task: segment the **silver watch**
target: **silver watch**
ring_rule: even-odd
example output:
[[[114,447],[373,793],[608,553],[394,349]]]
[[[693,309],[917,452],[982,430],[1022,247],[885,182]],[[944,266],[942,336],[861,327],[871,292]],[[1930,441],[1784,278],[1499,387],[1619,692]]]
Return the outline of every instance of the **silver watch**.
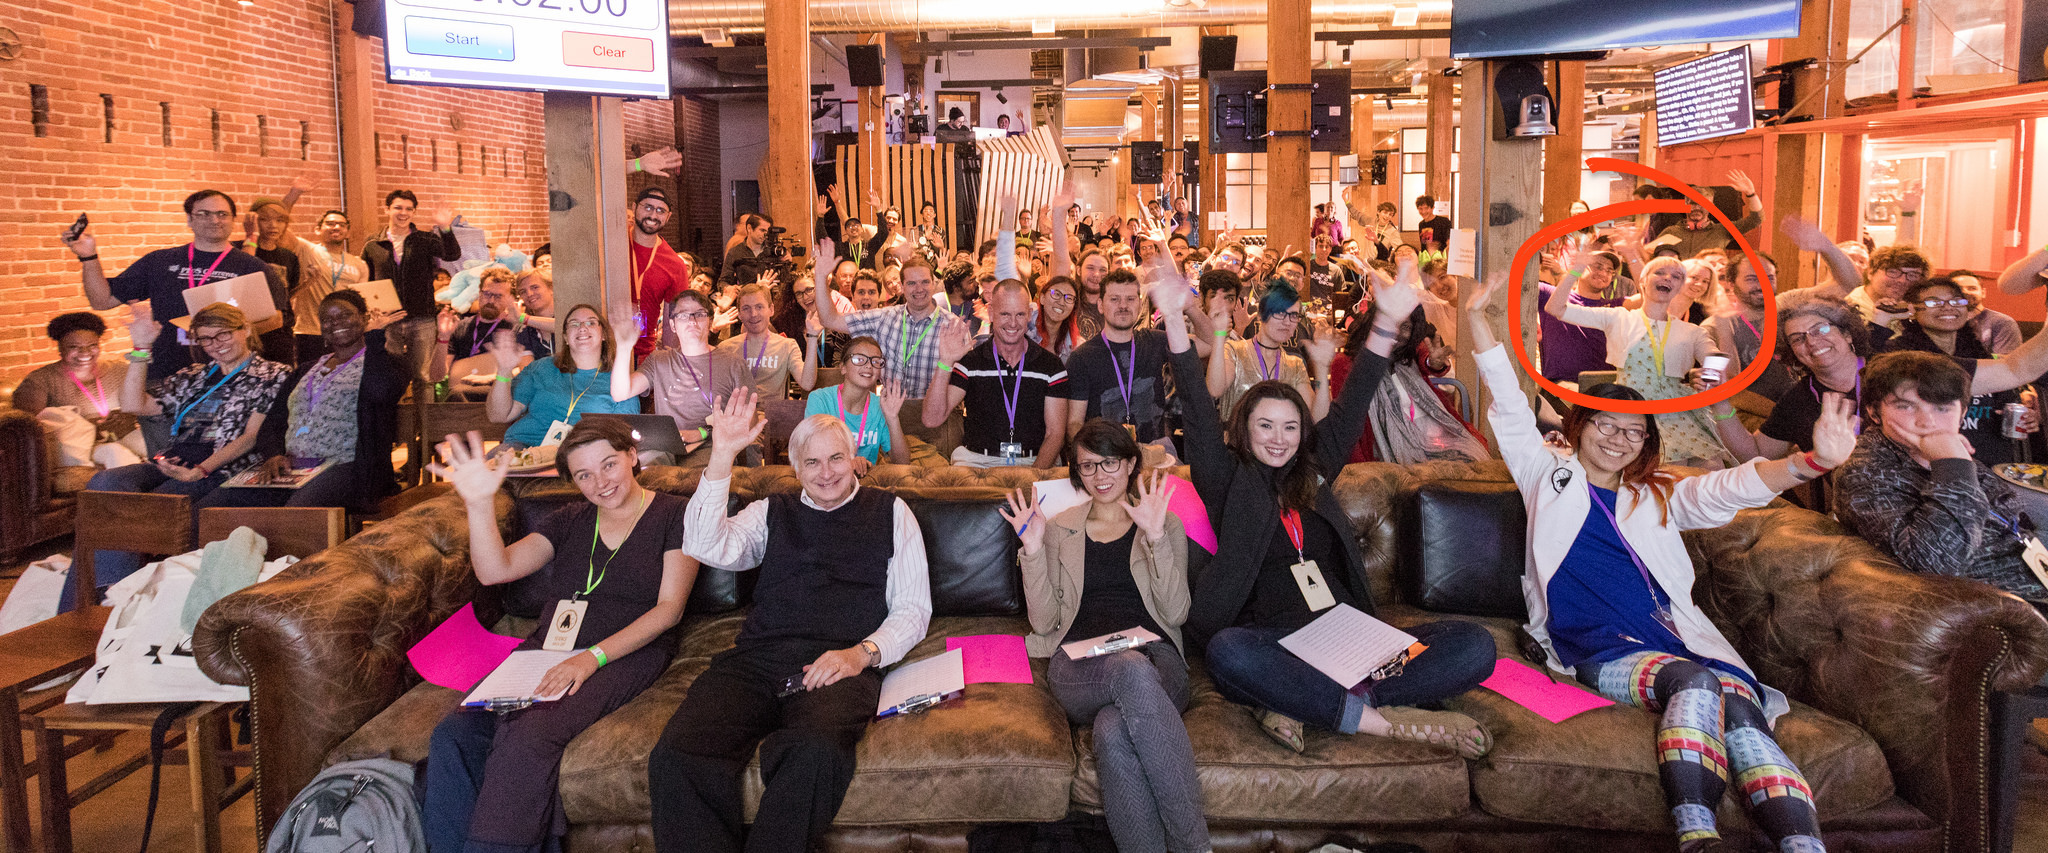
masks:
[[[869,655],[870,661],[868,665],[872,667],[880,665],[882,658],[882,654],[878,644],[869,638],[860,642],[859,647]]]

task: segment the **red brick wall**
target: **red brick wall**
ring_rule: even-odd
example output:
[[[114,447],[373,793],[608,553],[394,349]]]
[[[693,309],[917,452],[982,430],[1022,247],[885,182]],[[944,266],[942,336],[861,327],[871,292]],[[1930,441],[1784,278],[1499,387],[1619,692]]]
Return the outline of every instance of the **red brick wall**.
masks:
[[[334,57],[335,26],[327,0],[268,0],[246,9],[231,2],[183,4],[75,0],[66,4],[15,4],[5,21],[25,42],[21,56],[0,65],[0,254],[0,381],[11,381],[56,355],[41,330],[51,315],[86,308],[76,263],[56,237],[79,212],[89,212],[107,270],[116,273],[142,253],[190,240],[178,203],[197,187],[223,188],[244,205],[255,196],[280,194],[301,173],[320,183],[301,203],[301,217],[340,204]],[[428,208],[444,202],[501,241],[526,251],[547,239],[546,178],[539,94],[387,84],[379,63],[373,85],[379,137],[378,188],[412,188]],[[628,143],[642,152],[673,144],[677,121],[670,102],[640,101],[626,105]],[[33,86],[41,87],[48,106],[39,136]],[[105,343],[109,353],[126,349],[124,330]],[[127,311],[104,312],[111,326],[126,322]],[[102,95],[112,96],[111,142]],[[169,105],[169,145],[165,144],[164,103]],[[715,202],[716,161],[708,179]],[[351,211],[358,221],[378,211]]]

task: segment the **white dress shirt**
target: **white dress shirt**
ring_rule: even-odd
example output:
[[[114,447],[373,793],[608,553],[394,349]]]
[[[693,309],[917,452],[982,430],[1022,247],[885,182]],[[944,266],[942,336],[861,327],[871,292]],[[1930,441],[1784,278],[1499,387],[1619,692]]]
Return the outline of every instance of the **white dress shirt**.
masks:
[[[880,665],[886,666],[901,660],[926,635],[931,614],[928,567],[920,528],[913,514],[901,498],[893,498],[893,552],[888,565],[885,592],[889,615],[867,638],[880,648]],[[704,565],[727,571],[742,571],[757,567],[765,554],[769,535],[766,499],[754,501],[730,518],[726,514],[731,478],[712,479],[702,478],[687,508],[684,551]],[[828,513],[805,493],[800,498],[805,505]],[[847,497],[848,503],[861,487]]]

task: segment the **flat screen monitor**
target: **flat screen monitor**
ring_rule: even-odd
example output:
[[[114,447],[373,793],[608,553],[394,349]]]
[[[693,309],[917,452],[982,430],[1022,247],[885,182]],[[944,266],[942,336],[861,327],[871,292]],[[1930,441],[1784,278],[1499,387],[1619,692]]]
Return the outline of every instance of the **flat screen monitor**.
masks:
[[[568,91],[631,97],[667,98],[670,94],[668,0],[382,0],[385,17],[386,75],[390,82],[534,91]]]
[[[1745,45],[1655,71],[1655,90],[1657,143],[1660,147],[1743,133],[1754,127],[1753,90],[1749,45]]]
[[[1694,43],[1742,41],[1796,36],[1799,30],[1800,0],[1547,0],[1458,0],[1452,5],[1451,52],[1456,59],[1547,54]]]

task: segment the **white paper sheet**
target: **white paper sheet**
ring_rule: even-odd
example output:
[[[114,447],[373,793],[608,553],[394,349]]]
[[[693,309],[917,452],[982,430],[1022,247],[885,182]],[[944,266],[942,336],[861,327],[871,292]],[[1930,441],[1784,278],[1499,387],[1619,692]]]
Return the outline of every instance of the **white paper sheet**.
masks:
[[[1140,641],[1127,648],[1135,648],[1149,643],[1158,642],[1161,638],[1153,632],[1141,627],[1133,628],[1083,640],[1062,644],[1061,649],[1065,651],[1070,659],[1078,660],[1093,656],[1093,650],[1109,642],[1111,637],[1129,637]]]
[[[1476,257],[1476,231],[1472,229],[1461,229],[1455,228],[1451,231],[1446,253],[1446,272],[1451,275],[1472,278],[1477,276]]]
[[[962,650],[955,649],[932,657],[898,666],[886,676],[881,688],[877,711],[878,715],[921,695],[944,695],[965,690],[964,659]]]
[[[557,664],[581,652],[582,650],[551,651],[535,649],[515,652],[475,686],[462,703],[466,706],[482,706],[494,699],[530,699],[534,701],[552,701],[560,698],[560,694],[549,696],[537,696],[536,691],[547,671]]]
[[[1280,640],[1282,646],[1347,689],[1357,685],[1417,642],[1415,637],[1341,602],[1306,626]]]

